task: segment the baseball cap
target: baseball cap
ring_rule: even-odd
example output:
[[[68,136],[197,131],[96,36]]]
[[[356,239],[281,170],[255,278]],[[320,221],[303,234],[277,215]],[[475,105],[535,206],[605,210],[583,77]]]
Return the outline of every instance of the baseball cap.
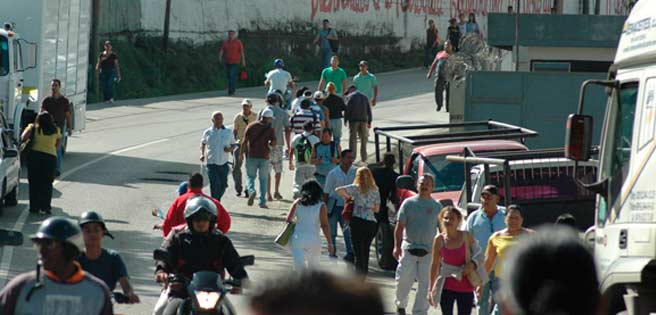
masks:
[[[368,66],[368,64],[366,60],[362,60],[357,64],[359,65],[363,65]]]
[[[274,116],[273,111],[270,109],[268,108],[262,111],[262,117],[269,118],[273,118]]]
[[[498,188],[494,185],[487,185],[483,187],[482,193],[488,193],[491,195],[497,195],[498,193]]]
[[[313,98],[316,99],[323,99],[324,97],[324,93],[321,91],[316,91]]]
[[[244,98],[241,103],[241,105],[247,105],[252,107],[252,103],[250,99],[246,98]]]

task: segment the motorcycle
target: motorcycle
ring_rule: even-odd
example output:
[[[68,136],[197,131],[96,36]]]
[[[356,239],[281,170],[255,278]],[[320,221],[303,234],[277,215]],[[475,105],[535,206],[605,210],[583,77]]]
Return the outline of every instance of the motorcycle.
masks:
[[[167,278],[167,282],[169,290],[168,296],[185,300],[178,306],[177,315],[233,315],[237,314],[234,308],[227,297],[227,293],[238,294],[241,289],[241,280],[235,279],[221,280],[219,273],[208,271],[200,271],[193,274],[192,279],[188,280],[183,274],[169,274]],[[160,249],[156,249],[153,253],[154,260],[164,261],[169,259],[169,253]],[[241,262],[245,266],[254,265],[254,255],[249,255],[240,257]]]

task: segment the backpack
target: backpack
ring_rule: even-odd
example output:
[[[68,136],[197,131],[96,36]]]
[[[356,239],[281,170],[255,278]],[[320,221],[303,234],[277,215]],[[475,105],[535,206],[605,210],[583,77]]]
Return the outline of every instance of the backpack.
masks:
[[[312,148],[312,146],[309,140],[305,135],[301,135],[301,139],[298,142],[295,147],[296,153],[296,158],[298,163],[309,163],[311,158]]]

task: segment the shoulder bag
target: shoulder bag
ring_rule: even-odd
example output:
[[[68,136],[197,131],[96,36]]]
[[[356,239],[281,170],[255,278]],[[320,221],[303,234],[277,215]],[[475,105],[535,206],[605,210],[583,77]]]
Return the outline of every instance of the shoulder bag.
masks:
[[[350,221],[350,220],[352,217],[354,205],[354,201],[351,199],[346,199],[344,205],[344,207],[342,211],[342,216],[346,221]]]
[[[21,143],[19,149],[21,156],[21,158],[27,158],[32,150],[32,146],[33,147],[36,128],[33,124],[31,128],[30,126],[30,136],[26,140]]]
[[[473,287],[478,287],[483,285],[483,282],[481,278],[475,269],[473,271],[466,273],[467,278],[470,283]],[[470,243],[469,234],[465,232],[465,253],[466,257],[465,258],[465,262],[466,264],[472,261],[471,258],[471,250]]]

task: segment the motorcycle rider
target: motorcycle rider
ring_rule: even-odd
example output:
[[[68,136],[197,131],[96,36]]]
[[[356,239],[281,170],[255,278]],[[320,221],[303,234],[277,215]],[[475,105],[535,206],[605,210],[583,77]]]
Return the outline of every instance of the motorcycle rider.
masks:
[[[169,253],[167,261],[157,261],[156,268],[156,281],[160,283],[166,283],[169,273],[182,274],[186,279],[191,279],[194,273],[200,271],[210,271],[219,273],[223,277],[225,268],[234,279],[241,281],[248,277],[243,265],[237,252],[229,238],[215,228],[217,217],[217,209],[215,205],[209,198],[202,196],[196,196],[187,201],[184,214],[187,225],[183,230],[173,230],[161,245],[161,249]],[[179,306],[184,303],[184,299],[176,297],[169,297],[163,314],[175,314]]]
[[[282,100],[283,105],[282,107],[288,110],[290,103],[294,86],[294,82],[290,73],[284,70],[284,61],[281,59],[275,59],[273,63],[275,69],[270,71],[266,74],[266,79],[264,83],[269,89],[267,93],[274,93],[279,90],[282,95]]]
[[[85,272],[75,260],[79,256],[82,246],[82,238],[80,230],[76,224],[62,217],[51,217],[44,221],[40,226],[36,234],[31,237],[37,251],[39,259],[36,271],[29,272],[19,275],[7,284],[0,294],[0,314],[6,315],[21,314],[57,314],[80,315],[94,314],[103,315],[113,315],[113,309],[108,288],[102,281],[89,273]]]

